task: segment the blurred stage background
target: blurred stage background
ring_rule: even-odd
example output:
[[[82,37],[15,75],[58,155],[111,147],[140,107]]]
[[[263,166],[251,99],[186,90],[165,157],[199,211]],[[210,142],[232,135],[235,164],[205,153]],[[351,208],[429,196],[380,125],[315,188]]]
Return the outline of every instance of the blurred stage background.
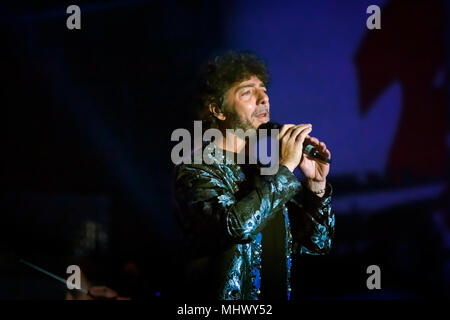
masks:
[[[204,61],[229,49],[251,50],[267,61],[272,80],[269,90],[272,119],[281,123],[313,123],[313,134],[326,142],[334,155],[330,180],[334,187],[333,207],[336,214],[336,237],[332,255],[324,257],[302,257],[293,280],[298,296],[309,299],[401,299],[431,297],[450,297],[450,225],[448,183],[449,118],[448,114],[449,4],[442,0],[418,1],[393,0],[313,1],[76,1],[81,8],[81,30],[67,30],[66,9],[71,3],[47,1],[2,4],[0,24],[2,85],[3,152],[0,239],[0,299],[65,299],[65,286],[18,263],[20,257],[65,277],[68,264],[79,264],[92,284],[106,284],[121,293],[135,298],[156,297],[173,297],[177,291],[177,254],[179,239],[172,214],[171,176],[173,167],[170,157],[172,131],[177,128],[192,128],[195,117],[191,101],[197,70]],[[368,290],[366,268],[373,263],[381,267],[381,290]],[[366,8],[374,3],[381,7],[381,30],[368,30]]]

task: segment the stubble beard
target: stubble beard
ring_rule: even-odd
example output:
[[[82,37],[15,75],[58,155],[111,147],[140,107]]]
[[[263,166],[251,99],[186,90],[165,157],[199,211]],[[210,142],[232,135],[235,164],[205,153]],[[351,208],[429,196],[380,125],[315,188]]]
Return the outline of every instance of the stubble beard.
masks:
[[[244,132],[250,129],[254,129],[255,130],[257,129],[249,119],[242,120],[242,119],[237,116],[238,115],[234,113],[230,113],[226,115],[229,120],[229,129],[237,130],[238,129],[242,129]]]

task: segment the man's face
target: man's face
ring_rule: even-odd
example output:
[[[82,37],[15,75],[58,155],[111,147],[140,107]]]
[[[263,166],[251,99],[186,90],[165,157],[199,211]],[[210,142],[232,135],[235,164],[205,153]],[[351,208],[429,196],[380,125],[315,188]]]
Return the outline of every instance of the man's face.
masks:
[[[270,120],[269,111],[269,99],[265,85],[255,76],[253,76],[249,79],[233,85],[225,94],[224,99],[224,113],[226,117],[225,122],[227,128],[248,130],[249,129],[257,129],[261,124],[266,123]]]

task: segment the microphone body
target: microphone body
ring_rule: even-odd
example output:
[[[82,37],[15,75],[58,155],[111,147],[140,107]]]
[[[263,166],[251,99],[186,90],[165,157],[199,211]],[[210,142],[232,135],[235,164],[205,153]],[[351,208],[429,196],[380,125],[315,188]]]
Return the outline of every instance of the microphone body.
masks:
[[[325,155],[321,154],[313,145],[309,144],[304,144],[303,149],[303,154],[305,154],[311,157],[330,164],[331,163],[331,159],[330,159]],[[270,129],[276,129],[280,130],[282,126],[280,124],[273,122],[268,122],[268,123],[261,125],[259,129],[268,129],[268,135],[270,135]]]

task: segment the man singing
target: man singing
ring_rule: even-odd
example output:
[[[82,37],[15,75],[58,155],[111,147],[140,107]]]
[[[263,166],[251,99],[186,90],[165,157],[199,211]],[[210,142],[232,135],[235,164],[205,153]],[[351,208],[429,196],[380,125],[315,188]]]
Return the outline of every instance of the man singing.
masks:
[[[201,94],[202,107],[205,112],[204,123],[223,132],[222,138],[206,143],[201,151],[211,155],[212,164],[181,164],[176,167],[175,183],[176,217],[182,234],[186,261],[180,288],[185,298],[194,297],[227,300],[289,299],[291,291],[290,280],[292,258],[297,254],[322,255],[330,252],[334,231],[334,215],[331,210],[331,186],[326,180],[329,170],[329,164],[303,154],[303,144],[312,144],[321,154],[330,158],[331,154],[324,143],[308,135],[312,130],[312,124],[287,124],[282,127],[278,136],[280,148],[278,171],[272,175],[261,175],[259,164],[239,164],[236,160],[236,155],[247,150],[246,139],[238,135],[226,135],[225,129],[256,129],[269,121],[270,104],[266,88],[269,79],[265,64],[250,53],[230,52],[209,63],[204,76]],[[293,173],[298,166],[302,172],[304,178],[300,182]],[[222,151],[222,157],[214,157],[218,149]]]

